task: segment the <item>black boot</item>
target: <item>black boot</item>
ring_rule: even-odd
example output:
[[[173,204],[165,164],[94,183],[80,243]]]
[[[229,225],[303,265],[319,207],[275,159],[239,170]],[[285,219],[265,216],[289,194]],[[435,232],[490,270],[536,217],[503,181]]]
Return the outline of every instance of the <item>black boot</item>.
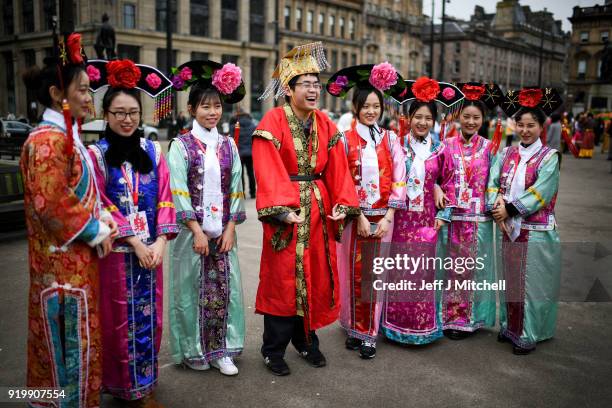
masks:
[[[326,360],[324,356],[318,348],[310,348],[305,350],[298,350],[298,354],[307,361],[308,364],[315,368],[324,367],[326,364]]]
[[[526,355],[531,354],[529,353],[535,349],[529,349],[523,348],[519,346],[514,345],[513,348],[513,354],[518,355]]]
[[[345,342],[345,345],[347,349],[352,350],[357,350],[361,347],[362,343],[363,342],[359,339],[354,337],[348,337]]]
[[[266,366],[274,375],[281,376],[285,376],[290,374],[290,370],[284,359],[281,357],[264,357],[264,362]]]
[[[363,359],[371,359],[375,357],[376,353],[376,344],[373,342],[364,341],[360,348],[360,357]]]
[[[470,332],[461,331],[453,329],[448,329],[450,330],[444,330],[443,332],[446,337],[452,340],[461,340],[467,338],[470,334]]]

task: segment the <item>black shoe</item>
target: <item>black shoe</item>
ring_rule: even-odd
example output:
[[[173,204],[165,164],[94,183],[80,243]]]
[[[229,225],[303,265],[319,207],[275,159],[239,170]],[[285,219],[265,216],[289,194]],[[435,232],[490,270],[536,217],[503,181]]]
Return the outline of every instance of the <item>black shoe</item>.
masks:
[[[285,376],[290,374],[290,370],[284,359],[281,357],[264,357],[264,362],[266,366],[274,375],[281,376]]]
[[[360,357],[363,359],[371,359],[375,357],[376,353],[376,347],[375,343],[364,341],[360,348]]]
[[[443,332],[446,337],[452,340],[462,340],[468,337],[470,333],[471,332],[466,332],[453,329],[448,329],[450,330],[444,330]]]
[[[316,349],[306,350],[302,351],[298,351],[298,354],[307,361],[307,363],[313,367],[324,367],[326,364],[326,360],[324,356],[317,347]]]
[[[499,332],[497,337],[497,341],[501,343],[507,342],[510,340],[507,337],[502,334],[502,332]]]
[[[359,350],[363,342],[359,339],[354,337],[348,337],[345,342],[345,345],[347,349],[352,350]]]
[[[527,355],[532,351],[535,349],[528,349],[524,348],[514,345],[513,348],[513,354],[518,355]]]

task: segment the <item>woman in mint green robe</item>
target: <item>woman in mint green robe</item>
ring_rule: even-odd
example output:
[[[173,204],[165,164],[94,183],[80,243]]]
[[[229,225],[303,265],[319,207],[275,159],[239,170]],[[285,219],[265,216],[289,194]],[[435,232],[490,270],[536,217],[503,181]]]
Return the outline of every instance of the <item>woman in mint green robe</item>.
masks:
[[[497,157],[491,169],[487,192],[487,209],[491,211],[503,236],[501,247],[501,271],[506,284],[505,292],[500,292],[500,321],[501,329],[498,340],[512,342],[514,354],[526,354],[535,349],[537,342],[552,338],[555,332],[561,264],[560,241],[556,228],[555,207],[559,178],[560,155],[556,150],[541,144],[540,135],[546,117],[542,108],[523,108],[514,116],[517,123],[517,133],[521,139],[521,145],[505,148]],[[547,89],[544,95],[549,96],[551,90]]]
[[[209,361],[239,355],[243,348],[245,329],[241,277],[235,244],[228,253],[218,253],[216,239],[208,239],[208,257],[195,252],[193,232],[185,224],[190,220],[196,220],[201,226],[204,219],[214,217],[220,210],[223,230],[231,223],[238,224],[245,220],[241,164],[236,146],[232,138],[222,137],[217,153],[221,171],[222,205],[210,205],[204,202],[206,195],[206,156],[211,151],[203,140],[198,139],[203,129],[196,124],[193,131],[174,140],[170,148],[168,159],[171,176],[171,189],[177,212],[177,219],[181,229],[170,250],[170,301],[169,312],[172,356],[176,364],[183,362],[194,369],[207,369]],[[214,127],[209,133],[219,134]],[[211,232],[205,231],[206,235],[211,238]],[[203,146],[207,151],[201,152]]]

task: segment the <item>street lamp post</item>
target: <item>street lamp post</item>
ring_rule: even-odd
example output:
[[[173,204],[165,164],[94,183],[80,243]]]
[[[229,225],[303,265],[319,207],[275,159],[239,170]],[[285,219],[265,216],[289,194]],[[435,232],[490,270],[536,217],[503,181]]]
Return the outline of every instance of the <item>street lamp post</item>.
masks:
[[[434,65],[434,10],[435,0],[432,0],[431,17],[430,38],[430,53],[429,70],[429,74],[432,78],[433,77]]]
[[[440,43],[440,52],[439,61],[438,80],[443,80],[444,72],[444,48],[445,22],[445,6],[446,2],[450,2],[450,0],[442,0],[442,16],[441,20]]]
[[[542,88],[542,76],[543,62],[544,42],[545,30],[544,32],[545,22],[546,16],[545,16],[547,9],[548,8],[544,8],[542,16],[542,23],[540,26],[541,34],[540,38],[539,61],[538,83],[538,87]]]

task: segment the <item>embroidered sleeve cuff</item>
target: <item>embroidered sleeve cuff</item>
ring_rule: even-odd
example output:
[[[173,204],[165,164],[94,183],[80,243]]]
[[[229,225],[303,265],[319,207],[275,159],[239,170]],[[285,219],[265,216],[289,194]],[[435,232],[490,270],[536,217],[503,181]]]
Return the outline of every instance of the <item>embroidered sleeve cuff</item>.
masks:
[[[118,228],[118,237],[116,238],[123,238],[131,236],[134,236],[135,234],[130,224],[128,223],[124,225],[120,225]]]
[[[444,221],[449,222],[451,221],[452,209],[453,208],[447,207],[443,209],[438,211],[435,218],[440,219]]]
[[[92,248],[101,243],[104,239],[110,235],[111,231],[109,226],[104,223],[92,218],[92,219],[97,225],[97,233],[92,240],[86,241],[88,245]]]
[[[273,207],[268,207],[258,210],[258,219],[262,222],[274,223],[277,224],[282,221],[277,220],[277,216],[286,213],[295,212],[299,212],[299,208],[295,207],[283,206],[271,206]]]
[[[177,211],[176,217],[178,222],[185,224],[190,220],[197,220],[197,218],[195,212],[190,210],[185,210],[187,211]]]
[[[240,211],[242,212],[232,213],[229,216],[229,220],[237,223],[241,223],[245,221],[246,219],[246,214],[244,211]]]
[[[509,204],[511,205],[515,207],[515,208],[521,216],[524,216],[529,214],[529,212],[528,208],[523,205],[520,200],[516,200]]]
[[[158,224],[156,228],[156,236],[165,235],[172,235],[177,234],[181,231],[178,225],[173,223],[169,223],[167,224]]]
[[[406,210],[407,208],[406,202],[403,200],[389,200],[388,205],[389,208],[393,208],[397,209]]]
[[[357,216],[361,214],[361,209],[358,207],[353,207],[340,204],[337,207],[337,212],[341,214],[346,214],[348,218],[349,217],[353,216]]]

